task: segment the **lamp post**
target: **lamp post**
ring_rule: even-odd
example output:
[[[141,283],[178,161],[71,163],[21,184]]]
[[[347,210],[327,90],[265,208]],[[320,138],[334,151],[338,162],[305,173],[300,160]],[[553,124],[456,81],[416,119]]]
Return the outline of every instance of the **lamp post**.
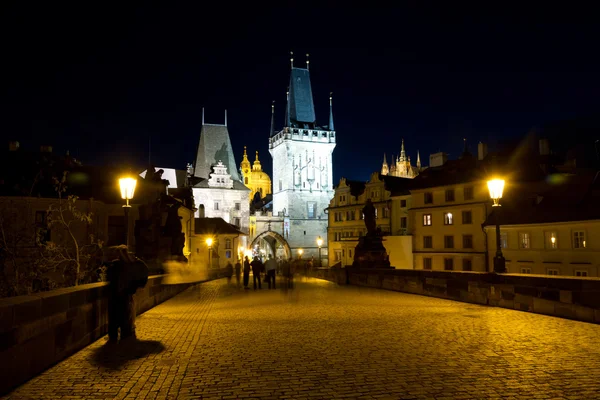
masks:
[[[131,207],[129,203],[129,200],[133,199],[137,181],[135,178],[127,177],[125,178],[120,178],[119,183],[121,194],[122,199],[126,199],[126,203],[127,204],[123,205],[124,210],[126,233],[126,243],[127,249],[129,252],[129,246],[130,242],[129,237],[129,211]]]
[[[318,250],[319,264],[319,268],[323,267],[322,266],[321,252],[321,248],[323,243],[323,239],[319,236],[317,239]]]
[[[300,260],[302,259],[303,249],[298,249],[299,260]]]
[[[496,222],[496,243],[497,247],[496,254],[494,258],[494,273],[506,273],[505,259],[503,256],[501,248],[500,223],[499,218],[499,208],[496,208],[495,212]],[[501,179],[493,179],[487,182],[490,196],[493,202],[493,207],[500,207],[500,200],[502,197],[505,181]]]
[[[209,238],[206,239],[206,243],[208,247],[208,268],[211,269],[212,267],[212,247],[213,239],[209,237]]]

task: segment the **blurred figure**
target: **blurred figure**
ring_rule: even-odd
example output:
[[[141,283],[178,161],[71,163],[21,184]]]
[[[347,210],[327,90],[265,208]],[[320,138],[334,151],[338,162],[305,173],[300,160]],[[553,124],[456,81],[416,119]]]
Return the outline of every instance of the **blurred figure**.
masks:
[[[244,287],[245,289],[249,289],[249,276],[251,268],[250,262],[248,256],[245,256],[243,268],[243,281]]]
[[[236,287],[239,288],[240,286],[240,284],[241,266],[240,260],[239,257],[235,265],[235,271],[236,283]]]
[[[138,288],[143,288],[146,284],[148,280],[148,268],[144,262],[128,252],[127,246],[123,245],[107,249],[107,257],[114,258],[116,253],[116,258],[107,263],[107,277],[109,281],[109,299],[108,310],[109,324],[108,328],[109,338],[109,343],[116,343],[119,339],[119,328],[120,330],[120,340],[124,340],[130,338],[135,338],[135,322],[136,312],[133,296]]]
[[[227,279],[228,284],[230,284],[232,279],[233,273],[233,267],[231,263],[232,262],[228,262],[225,268],[225,272]]]
[[[292,272],[291,258],[289,261],[284,259],[283,259],[281,263],[281,273],[284,279],[284,289],[287,290],[288,288],[292,288],[291,282],[291,270]]]
[[[253,274],[253,278],[254,290],[256,290],[257,286],[257,280],[258,282],[258,289],[262,289],[261,284],[261,279],[260,274],[263,270],[264,266],[257,256],[253,258],[253,260],[250,265],[251,265]]]
[[[274,290],[276,287],[276,275],[277,263],[276,261],[270,253],[267,262],[266,260],[265,266],[267,278],[268,286],[269,289],[273,288]]]

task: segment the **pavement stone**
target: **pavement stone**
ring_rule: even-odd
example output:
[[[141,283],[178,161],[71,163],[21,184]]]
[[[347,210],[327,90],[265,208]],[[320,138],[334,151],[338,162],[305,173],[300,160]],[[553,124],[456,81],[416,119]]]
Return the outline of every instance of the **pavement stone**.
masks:
[[[581,322],[499,308],[488,307],[428,297],[360,287],[342,286],[311,278],[297,278],[294,290],[242,290],[222,279],[198,285],[139,316],[136,322],[138,340],[111,346],[102,338],[21,386],[4,398],[17,399],[303,399],[534,399],[600,399],[600,326]]]

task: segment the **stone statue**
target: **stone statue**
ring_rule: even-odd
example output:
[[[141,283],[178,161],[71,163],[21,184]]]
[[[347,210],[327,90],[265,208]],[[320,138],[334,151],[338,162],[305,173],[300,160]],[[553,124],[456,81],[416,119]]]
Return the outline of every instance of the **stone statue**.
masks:
[[[365,225],[367,229],[367,234],[371,236],[376,234],[375,208],[372,203],[370,199],[367,199],[366,204],[362,210],[364,217]]]

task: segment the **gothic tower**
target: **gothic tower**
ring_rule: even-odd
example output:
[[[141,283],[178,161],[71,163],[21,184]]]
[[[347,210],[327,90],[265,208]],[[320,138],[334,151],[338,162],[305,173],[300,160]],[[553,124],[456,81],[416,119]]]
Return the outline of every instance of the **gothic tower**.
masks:
[[[332,176],[332,154],[336,144],[336,134],[333,127],[332,98],[330,94],[329,124],[325,126],[317,126],[308,63],[306,68],[297,68],[292,66],[287,98],[285,125],[281,131],[272,130],[269,140],[269,150],[273,159],[272,191],[273,195],[273,217],[279,216],[288,220],[287,240],[292,250],[302,248],[306,256],[316,255],[316,239],[320,235],[327,244],[327,217],[325,210],[334,194]]]

